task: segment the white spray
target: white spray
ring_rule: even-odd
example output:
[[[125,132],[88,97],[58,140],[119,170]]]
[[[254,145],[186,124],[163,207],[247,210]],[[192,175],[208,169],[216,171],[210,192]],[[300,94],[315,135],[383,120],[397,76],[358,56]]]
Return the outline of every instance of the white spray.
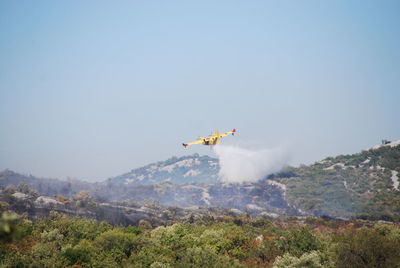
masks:
[[[278,171],[288,163],[288,154],[282,148],[258,150],[251,150],[233,146],[218,145],[214,147],[214,151],[219,159],[220,167],[219,176],[221,181],[226,182],[233,183],[254,182],[265,177],[267,175]]]

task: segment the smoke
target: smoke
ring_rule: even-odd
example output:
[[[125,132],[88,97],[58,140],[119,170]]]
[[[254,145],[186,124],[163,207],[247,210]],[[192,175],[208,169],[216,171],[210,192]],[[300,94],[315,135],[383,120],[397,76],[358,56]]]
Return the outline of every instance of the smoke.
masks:
[[[267,175],[278,171],[288,163],[288,156],[287,151],[281,148],[258,150],[251,150],[234,146],[216,145],[218,146],[214,146],[214,151],[219,159],[220,167],[219,176],[221,181],[226,182],[233,183],[254,182],[265,177]]]

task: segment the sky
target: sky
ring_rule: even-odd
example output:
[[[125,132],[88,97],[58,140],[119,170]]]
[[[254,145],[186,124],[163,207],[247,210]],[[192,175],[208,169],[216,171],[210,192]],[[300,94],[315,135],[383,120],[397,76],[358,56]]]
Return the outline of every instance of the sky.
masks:
[[[194,153],[214,155],[208,147],[197,145],[184,150],[181,144],[210,134],[213,130],[226,131],[237,128],[237,136],[224,139],[225,144],[258,150],[284,147],[290,152],[292,165],[308,164],[333,155],[355,153],[380,143],[381,139],[400,140],[400,1],[348,1],[90,1],[0,1],[0,168],[41,177],[74,178],[92,181],[103,180],[153,162]]]

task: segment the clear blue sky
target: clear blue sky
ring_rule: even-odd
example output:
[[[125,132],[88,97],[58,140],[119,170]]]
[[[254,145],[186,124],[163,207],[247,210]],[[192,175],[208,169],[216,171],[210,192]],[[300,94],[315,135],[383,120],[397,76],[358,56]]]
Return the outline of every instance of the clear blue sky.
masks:
[[[152,162],[191,153],[210,154],[210,150],[203,145],[183,150],[181,144],[217,129],[224,131],[237,127],[239,134],[233,138],[227,138],[224,142],[256,149],[288,145],[294,164],[313,162],[330,155],[354,153],[378,143],[384,138],[392,140],[400,139],[400,1],[125,1],[5,1],[0,1],[0,169],[9,169],[38,176],[100,180]]]

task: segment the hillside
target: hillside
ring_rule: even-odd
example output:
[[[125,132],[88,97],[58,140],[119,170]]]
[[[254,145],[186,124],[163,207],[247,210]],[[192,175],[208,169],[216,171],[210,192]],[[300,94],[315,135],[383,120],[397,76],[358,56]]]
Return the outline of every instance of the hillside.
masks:
[[[348,218],[352,216],[391,220],[399,220],[400,212],[399,208],[400,196],[398,176],[400,169],[400,140],[386,144],[377,145],[358,153],[350,155],[342,155],[327,158],[310,165],[303,165],[299,167],[288,167],[277,174],[269,175],[268,179],[250,185],[265,188],[274,181],[280,183],[283,194],[290,205],[299,209],[305,213],[313,215]],[[180,158],[172,158],[166,161],[153,164],[133,170],[129,173],[111,179],[111,183],[137,184],[167,181],[178,184],[205,183],[213,186],[196,186],[206,188],[224,188],[217,182],[219,165],[217,160],[206,156],[193,155]],[[256,196],[262,198],[268,191],[261,194],[259,192]],[[215,205],[215,203],[207,202],[201,205]],[[217,195],[211,194],[212,199],[219,199]],[[256,197],[251,193],[247,193],[252,199]],[[185,174],[192,174],[186,177]]]
[[[239,212],[246,212],[252,215],[262,215],[276,217],[279,215],[302,215],[295,207],[289,205],[284,196],[284,185],[271,181],[263,181],[255,183],[243,184],[227,184],[221,183],[197,184],[174,184],[170,182],[166,182],[155,184],[134,184],[96,183],[84,183],[77,181],[62,181],[50,179],[41,179],[30,176],[26,176],[9,171],[5,171],[0,174],[0,186],[4,188],[10,188],[10,185],[14,185],[13,189],[17,185],[24,184],[33,189],[46,196],[56,196],[60,195],[70,198],[77,194],[82,190],[89,192],[94,201],[100,202],[119,201],[127,201],[145,205],[153,204],[165,206],[177,206],[190,209],[197,207],[217,207],[227,209],[234,209]]]
[[[185,208],[202,207],[218,207],[228,209],[234,209],[254,215],[264,215],[268,216],[291,215],[296,216],[303,215],[326,216],[340,218],[358,217],[372,219],[381,219],[400,222],[400,196],[398,175],[400,171],[400,142],[393,142],[385,145],[379,145],[355,154],[330,157],[306,166],[288,167],[276,174],[270,175],[264,179],[254,183],[233,184],[221,183],[218,179],[219,165],[217,160],[207,156],[192,155],[179,158],[175,157],[139,168],[103,182],[91,183],[76,181],[64,181],[53,179],[42,179],[31,176],[26,176],[7,170],[0,173],[0,186],[17,185],[23,183],[45,195],[52,196],[60,195],[71,197],[83,190],[88,191],[95,201],[101,202],[116,201],[128,201],[143,204],[160,204],[164,206],[177,206]]]
[[[126,185],[131,184],[154,184],[164,182],[169,182],[177,184],[198,183],[212,183],[217,181],[218,179],[219,164],[217,159],[206,156],[199,156],[197,153],[189,156],[184,156],[179,158],[173,157],[165,161],[160,161],[131,171],[122,175],[109,179],[109,182],[114,183],[122,183]]]
[[[113,225],[136,225],[145,220],[151,226],[170,225],[179,222],[188,222],[191,217],[214,216],[212,217],[238,216],[245,214],[235,209],[199,208],[190,208],[168,207],[157,205],[152,203],[142,204],[127,201],[121,202],[116,201],[104,202],[97,201],[86,191],[82,191],[69,198],[61,195],[51,196],[42,195],[25,184],[20,184],[15,187],[8,187],[4,190],[0,190],[0,214],[4,211],[15,213],[29,219],[34,220],[48,217],[55,214],[66,215],[73,217],[82,217],[99,221],[105,221]]]
[[[355,216],[400,221],[400,196],[398,176],[400,169],[400,141],[382,145],[375,146],[360,153],[349,155],[341,155],[334,157],[329,157],[312,165],[295,168],[290,167],[270,178],[286,185],[287,189],[287,198],[290,203],[303,210],[310,212],[314,215],[328,215],[336,217],[346,217]]]

